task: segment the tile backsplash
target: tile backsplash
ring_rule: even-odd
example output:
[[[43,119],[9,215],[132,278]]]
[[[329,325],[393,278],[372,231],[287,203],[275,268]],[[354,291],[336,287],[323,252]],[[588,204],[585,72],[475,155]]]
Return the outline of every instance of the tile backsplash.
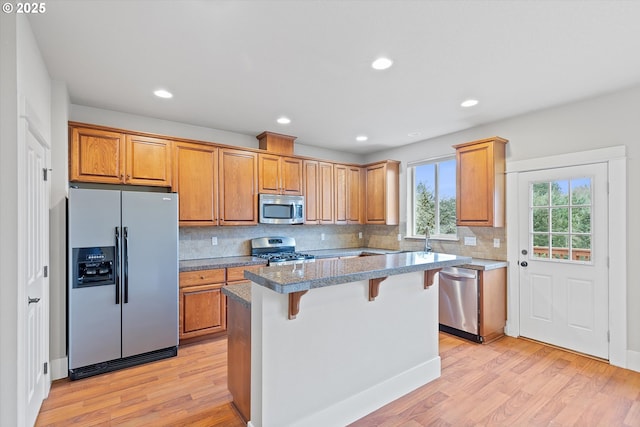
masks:
[[[260,224],[256,226],[210,227],[181,227],[179,231],[179,260],[250,255],[250,240],[257,237],[272,236],[284,236],[296,238],[296,250],[301,251],[324,249],[366,247],[396,250],[424,250],[424,240],[407,238],[402,235],[398,241],[399,230],[406,230],[404,224],[397,226],[370,225],[273,225]],[[431,240],[431,246],[434,251],[487,259],[506,260],[506,230],[502,228],[478,227],[458,227],[458,240]],[[476,237],[476,246],[464,246],[464,237]],[[500,239],[500,248],[494,248],[494,239]],[[358,237],[362,232],[362,238]]]

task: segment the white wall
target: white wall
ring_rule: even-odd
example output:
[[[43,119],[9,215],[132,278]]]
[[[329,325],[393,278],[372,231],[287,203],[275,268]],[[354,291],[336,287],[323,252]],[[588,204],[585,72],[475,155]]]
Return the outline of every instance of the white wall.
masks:
[[[66,84],[55,80],[52,84],[52,140],[51,163],[52,167],[51,180],[50,221],[50,350],[51,372],[53,380],[67,376],[66,338],[66,199],[68,192],[68,114],[70,104]]]
[[[258,141],[255,136],[247,135],[165,120],[72,104],[68,120],[80,122],[164,135],[195,140],[258,149]],[[294,144],[294,151],[296,155],[315,157],[323,159],[349,163],[362,163],[362,157],[357,155],[339,152],[318,147],[308,146],[301,144]]]
[[[629,190],[627,205],[627,218],[640,218],[640,192],[635,191],[633,183],[640,182],[640,125],[638,105],[640,101],[640,85],[618,92],[524,115],[409,145],[401,148],[375,153],[367,157],[366,162],[389,158],[403,161],[403,172],[407,161],[455,153],[451,145],[497,135],[508,139],[507,150],[507,169],[510,162],[623,145],[627,147],[628,171],[627,182]],[[630,261],[627,273],[628,349],[640,353],[640,310],[636,309],[640,301],[640,272]],[[629,238],[627,246],[627,258],[631,261],[640,258],[640,240]],[[401,221],[406,221],[406,174],[402,173],[400,194]],[[640,222],[630,220],[628,226],[628,236],[640,236]]]
[[[24,274],[26,229],[22,220],[26,211],[24,193],[24,148],[18,130],[24,123],[20,116],[29,111],[30,126],[34,125],[45,141],[51,142],[51,82],[26,16],[2,13],[2,52],[1,56],[2,70],[1,88],[2,92],[2,120],[0,165],[2,170],[1,189],[0,227],[2,247],[0,255],[0,314],[1,347],[0,380],[0,425],[22,426],[25,422],[26,382],[24,334],[24,314],[27,298],[25,294],[26,278]]]
[[[18,257],[15,249],[18,240],[17,219],[17,154],[18,150],[17,141],[18,106],[17,89],[17,31],[16,14],[1,13],[0,18],[0,177],[0,249],[0,361],[0,426],[17,426],[17,374],[16,370],[18,338],[17,323],[17,284],[18,273],[17,269]]]

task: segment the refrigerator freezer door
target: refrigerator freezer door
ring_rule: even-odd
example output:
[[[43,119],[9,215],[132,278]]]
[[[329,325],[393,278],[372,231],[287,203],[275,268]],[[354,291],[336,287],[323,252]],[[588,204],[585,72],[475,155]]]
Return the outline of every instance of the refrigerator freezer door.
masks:
[[[126,357],[178,345],[178,196],[174,193],[148,193],[125,191],[122,195],[122,222],[123,232],[122,253],[123,274],[122,335],[122,356]]]
[[[121,327],[121,307],[116,302],[116,284],[81,288],[73,288],[69,280],[68,299],[68,316],[69,368],[71,369],[116,359],[121,357],[120,333]],[[70,275],[74,268],[72,253],[73,248],[104,246],[115,246],[115,229],[120,226],[120,191],[99,191],[71,188],[69,192],[68,216],[69,224],[68,243],[69,247],[68,266]]]

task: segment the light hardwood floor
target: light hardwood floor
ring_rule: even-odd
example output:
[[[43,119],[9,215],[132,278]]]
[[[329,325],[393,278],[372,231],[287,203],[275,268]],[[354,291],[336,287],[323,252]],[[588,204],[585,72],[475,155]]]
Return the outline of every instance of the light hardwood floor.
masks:
[[[442,377],[353,423],[352,427],[377,426],[399,426],[408,427],[433,426],[640,426],[640,373],[613,367],[604,362],[525,340],[506,337],[486,345],[478,345],[441,333]],[[141,366],[73,382],[62,380],[55,382],[38,418],[37,426],[219,426],[232,427],[245,425],[230,405],[231,397],[226,388],[226,338],[219,338],[181,347],[177,357]]]

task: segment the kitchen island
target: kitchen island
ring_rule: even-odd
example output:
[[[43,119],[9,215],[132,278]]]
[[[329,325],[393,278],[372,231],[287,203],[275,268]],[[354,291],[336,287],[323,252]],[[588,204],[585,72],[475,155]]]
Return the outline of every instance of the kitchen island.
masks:
[[[409,252],[344,259],[318,260],[314,262],[262,268],[254,272],[246,271],[245,278],[251,280],[250,300],[242,305],[250,319],[250,404],[250,413],[244,414],[252,427],[346,425],[440,376],[440,360],[438,352],[438,292],[433,276],[443,267],[460,265],[470,262],[472,258],[438,253]],[[232,364],[240,362],[229,358],[229,386],[236,380],[234,372],[248,372]],[[231,325],[234,307],[233,302],[229,307],[229,345],[238,342]],[[230,300],[241,301],[243,293],[238,289],[226,293]]]

